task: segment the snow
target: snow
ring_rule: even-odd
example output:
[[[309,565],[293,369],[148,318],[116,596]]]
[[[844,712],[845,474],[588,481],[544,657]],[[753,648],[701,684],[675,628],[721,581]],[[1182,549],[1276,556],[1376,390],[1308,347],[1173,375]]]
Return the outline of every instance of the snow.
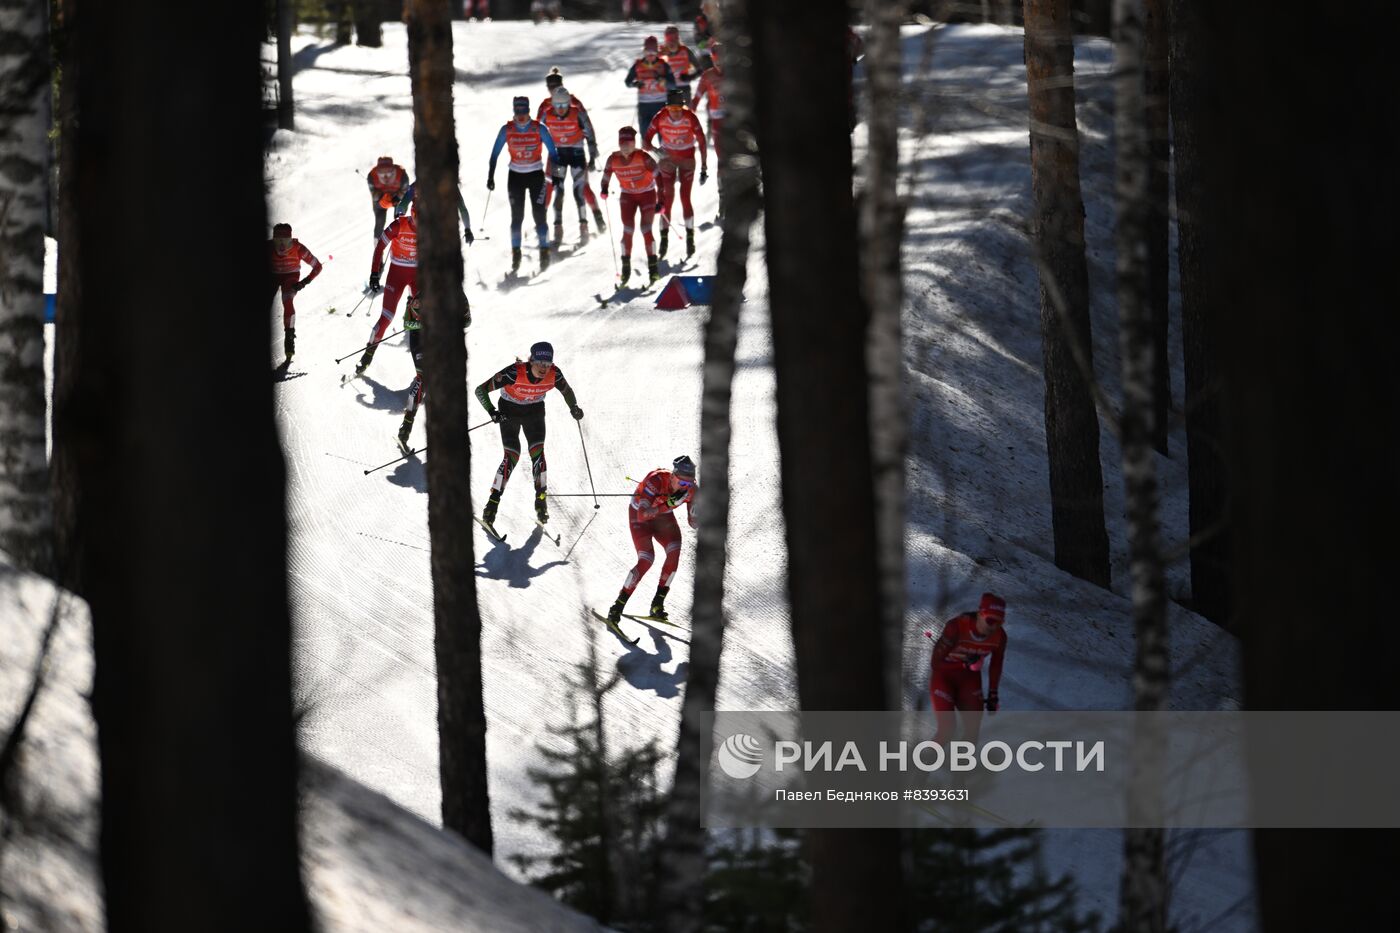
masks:
[[[1030,203],[1022,35],[1013,28],[967,26],[936,30],[931,74],[922,74],[923,28],[905,34],[908,100],[903,147],[907,191],[905,358],[910,418],[906,704],[926,705],[927,641],[920,635],[991,588],[1008,597],[1010,647],[1001,694],[1006,708],[1124,709],[1129,702],[1132,653],[1119,451],[1105,420],[1101,451],[1115,584],[1111,593],[1064,575],[1052,563],[1043,424],[1037,281],[1024,234]],[[373,321],[364,308],[346,321],[370,266],[372,220],[362,176],[381,154],[412,168],[412,114],[403,26],[386,24],[383,49],[336,48],[306,32],[295,38],[297,131],[275,133],[267,161],[270,221],[286,221],[328,268],[298,299],[298,357],[275,394],[288,468],[289,558],[304,749],[434,824],[439,813],[425,471],[415,460],[364,477],[363,471],[397,455],[393,437],[414,370],[400,337],[382,347],[365,379],[340,388],[335,358],[361,347]],[[599,236],[570,256],[577,229],[573,204],[565,205],[565,257],[545,275],[509,292],[497,288],[509,265],[505,185],[486,209],[485,169],[490,146],[517,93],[539,101],[552,64],[589,108],[606,155],[621,124],[636,122],[633,93],[620,79],[649,28],[599,24],[453,24],[458,81],[454,100],[465,198],[481,234],[467,254],[466,282],[475,322],[468,335],[470,385],[548,339],[587,414],[582,426],[598,492],[630,492],[626,479],[698,448],[702,308],[662,313],[646,299],[600,310],[591,295],[611,292],[613,254]],[[609,603],[634,559],[621,499],[557,499],[551,505],[557,547],[532,524],[528,469],[516,471],[497,519],[509,546],[476,535],[497,864],[550,843],[507,813],[538,798],[525,773],[573,711],[561,685],[591,638],[628,685],[607,698],[609,737],[618,744],[673,743],[686,668],[684,644],[649,631],[630,649],[589,618],[588,607]],[[797,705],[787,604],[762,233],[758,228],[743,312],[733,410],[734,495],[728,570],[728,629],[718,705],[723,709],[790,709]],[[1117,331],[1112,291],[1110,45],[1090,39],[1076,45],[1096,370],[1109,398],[1117,397]],[[1187,929],[1249,929],[1252,918],[1245,834],[1175,835],[1173,916]],[[1175,604],[1171,613],[1175,709],[1236,707],[1239,650],[1232,637]],[[1076,875],[1084,907],[1115,915],[1122,836],[1109,832],[1047,832],[1047,867]],[[588,491],[579,434],[559,401],[551,399],[547,448],[552,491]],[[1169,458],[1159,458],[1163,536],[1169,551],[1186,539],[1185,440],[1175,425]],[[472,493],[482,501],[500,458],[494,427],[473,434]],[[715,188],[695,188],[699,273],[713,272]],[[694,539],[689,534],[668,606],[677,619],[689,615]],[[269,309],[270,360],[280,360],[280,312]],[[1190,593],[1184,561],[1168,574],[1174,597]],[[1173,327],[1174,384],[1180,409],[1180,333]],[[536,264],[527,212],[525,270]],[[655,568],[633,599],[647,600],[656,582]]]

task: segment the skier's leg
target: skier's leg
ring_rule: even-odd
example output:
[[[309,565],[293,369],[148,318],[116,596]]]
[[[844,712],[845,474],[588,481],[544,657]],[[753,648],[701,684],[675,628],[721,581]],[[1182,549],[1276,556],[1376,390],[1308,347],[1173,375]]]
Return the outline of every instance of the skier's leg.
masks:
[[[582,150],[579,150],[579,156],[571,168],[573,192],[580,223],[586,223],[586,208],[585,189],[587,184],[588,174],[586,163],[583,158]]]
[[[386,215],[386,208],[380,205],[378,198],[378,194],[372,194],[372,205],[375,221],[373,239],[376,243],[382,234],[385,225]]]
[[[535,494],[535,506],[537,519],[542,522],[548,522],[547,495],[547,467],[544,448],[546,429],[545,413],[542,405],[536,405],[537,412],[532,412],[532,417],[522,422],[532,466]]]
[[[650,258],[655,256],[655,247],[653,233],[653,228],[656,212],[656,203],[653,192],[642,192],[643,199],[638,207],[644,244],[647,256]]]
[[[415,285],[414,269],[391,263],[385,283],[381,313],[371,332],[370,343],[376,343],[381,340],[395,317],[397,304],[405,289],[411,285]]]
[[[959,671],[957,699],[957,706],[961,714],[961,740],[975,743],[979,737],[984,708],[981,671]]]
[[[656,540],[664,549],[665,555],[658,587],[668,588],[671,579],[678,568],[682,544],[681,532],[673,513],[666,513],[653,520],[653,534]]]
[[[668,154],[659,159],[658,170],[659,211],[664,220],[669,218],[673,201],[676,176],[676,165]]]
[[[529,173],[524,173],[530,197],[532,213],[536,228],[540,249],[547,250],[550,244],[545,207],[543,202],[544,192],[544,174],[542,170],[537,170]]]
[[[695,159],[692,157],[688,159],[678,160],[675,167],[679,182],[681,206],[686,229],[694,228],[694,212],[691,201],[691,193],[695,170]]]
[[[654,554],[652,544],[652,527],[650,522],[628,524],[637,555],[637,561],[626,577],[620,597],[623,601],[632,594],[654,562]]]
[[[956,723],[956,703],[954,697],[955,687],[944,671],[936,669],[931,675],[929,688],[931,704],[936,716],[936,730],[933,741],[945,747],[955,737]]]
[[[619,212],[621,216],[621,255],[625,258],[630,258],[632,241],[634,230],[634,220],[638,206],[636,199],[630,193],[624,192],[619,196]],[[650,237],[648,232],[647,240],[649,244]]]
[[[503,447],[503,457],[492,484],[492,499],[499,499],[519,458],[519,437],[522,427],[521,422],[510,416],[504,416],[499,424]]]
[[[508,192],[511,214],[511,244],[513,248],[520,248],[522,239],[522,228],[524,216],[524,202],[526,194],[526,188],[521,173],[513,172],[508,172]]]

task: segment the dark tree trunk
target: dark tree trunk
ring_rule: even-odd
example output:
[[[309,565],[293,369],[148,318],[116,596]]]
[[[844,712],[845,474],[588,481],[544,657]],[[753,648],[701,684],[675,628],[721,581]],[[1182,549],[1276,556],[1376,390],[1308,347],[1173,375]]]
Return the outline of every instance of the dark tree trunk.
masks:
[[[1400,201],[1394,166],[1400,139],[1393,98],[1394,4],[1372,2],[1318,7],[1306,18],[1261,15],[1255,4],[1203,5],[1219,23],[1198,51],[1212,58],[1220,118],[1202,131],[1230,139],[1208,193],[1223,201],[1218,234],[1223,307],[1229,309],[1221,333],[1226,391],[1226,444],[1232,477],[1236,617],[1243,637],[1245,702],[1250,709],[1394,710],[1400,707],[1400,634],[1390,610],[1397,550],[1388,518],[1400,510],[1400,458],[1392,435],[1400,417],[1400,386],[1393,371],[1400,324],[1394,311],[1394,228]],[[1262,931],[1367,929],[1394,915],[1395,831],[1256,831],[1255,854]],[[1315,656],[1321,629],[1340,631],[1358,649],[1334,690],[1299,688],[1299,660]],[[1302,114],[1327,114],[1328,132],[1314,132],[1297,122]],[[1307,56],[1278,56],[1278,49],[1305,49]]]
[[[352,7],[357,45],[367,47],[382,47],[382,12],[379,4],[368,0],[355,0]]]
[[[352,14],[349,4],[344,0],[326,0],[325,7],[328,19],[335,24],[335,37],[334,41],[336,45],[346,45],[352,42],[353,36],[353,27]]]
[[[413,89],[420,269],[424,313],[425,379],[430,397],[427,407],[427,443],[432,452],[427,465],[438,688],[438,715],[443,824],[489,854],[493,847],[486,765],[486,736],[481,657],[481,623],[476,595],[472,532],[474,528],[469,486],[470,466],[465,342],[462,335],[466,304],[456,207],[459,160],[452,107],[454,75],[450,16],[442,0],[412,0],[408,23],[410,74]]]
[[[753,92],[747,0],[729,0],[721,29],[725,49],[724,86],[726,113],[720,143],[725,156],[718,169],[725,206],[715,291],[705,335],[700,468],[703,485],[699,505],[691,643],[672,792],[667,803],[665,844],[662,869],[662,928],[671,933],[688,933],[702,928],[705,830],[701,826],[701,790],[708,782],[711,738],[697,718],[715,708],[725,625],[723,603],[730,495],[729,468],[731,430],[730,407],[741,302],[746,281],[751,231],[760,209],[758,154],[753,136]]]
[[[291,36],[295,28],[295,12],[292,0],[277,0],[277,46],[278,50],[277,69],[279,86],[278,125],[280,129],[294,130],[293,71],[291,45]]]
[[[1030,140],[1034,216],[1031,232],[1039,266],[1045,395],[1045,422],[1050,481],[1055,564],[1063,570],[1106,588],[1110,582],[1109,549],[1104,516],[1102,472],[1099,457],[1099,426],[1094,397],[1088,283],[1073,82],[1073,43],[1068,0],[1026,0],[1024,37],[1031,127]]]
[[[762,3],[751,6],[757,127],[765,190],[764,206],[776,383],[777,418],[793,630],[801,706],[807,710],[873,710],[885,708],[886,644],[869,633],[883,614],[878,570],[866,355],[868,318],[862,295],[851,167],[852,151],[846,124],[831,118],[831,101],[845,99],[849,66],[845,3],[829,0],[808,5],[795,20],[781,4]],[[901,929],[899,839],[895,830],[812,830],[805,836],[812,873],[812,913],[815,930]],[[794,69],[786,48],[804,49],[803,67]],[[815,308],[825,309],[819,326],[813,326]]]
[[[1220,86],[1213,70],[1213,55],[1204,52],[1219,28],[1217,8],[1197,0],[1171,0],[1171,103],[1184,365],[1184,406],[1188,463],[1191,592],[1193,609],[1220,625],[1235,628],[1230,613],[1231,574],[1226,471],[1221,409],[1222,372],[1219,355],[1224,309],[1220,277],[1227,256],[1211,240],[1213,224],[1210,214],[1223,206],[1207,196],[1205,169],[1222,156],[1213,149],[1229,137],[1214,137],[1206,130],[1208,115],[1217,105]]]
[[[83,595],[76,527],[80,504],[77,440],[91,428],[73,423],[71,402],[81,367],[81,307],[80,246],[77,217],[79,148],[77,99],[81,81],[78,34],[78,0],[57,0],[54,46],[62,74],[56,106],[59,132],[58,212],[57,231],[58,255],[56,308],[55,312],[50,475],[54,515],[54,564],[56,580],[68,589]]]
[[[1158,494],[1152,443],[1156,344],[1149,291],[1150,228],[1154,205],[1149,196],[1151,157],[1146,95],[1143,0],[1114,0],[1116,185],[1116,293],[1119,306],[1123,396],[1121,443],[1130,562],[1132,610],[1135,634],[1134,709],[1154,713],[1166,709],[1169,682],[1165,574],[1158,532]],[[1166,933],[1167,900],[1162,795],[1153,778],[1164,770],[1164,738],[1154,718],[1146,717],[1138,722],[1132,750],[1133,781],[1125,804],[1133,827],[1125,830],[1119,916],[1123,929],[1148,933]]]
[[[1152,390],[1153,400],[1152,444],[1159,453],[1167,454],[1172,400],[1169,343],[1169,289],[1170,157],[1168,43],[1168,0],[1144,0],[1144,67],[1149,161],[1147,184],[1148,213],[1146,219],[1147,279],[1147,298],[1153,348]]]
[[[92,618],[95,667],[93,702],[101,761],[102,805],[101,850],[108,929],[114,932],[308,930],[308,906],[301,882],[296,821],[296,755],[292,712],[283,461],[278,444],[271,383],[261,140],[259,50],[266,26],[257,5],[191,6],[174,18],[164,2],[86,4],[79,32],[78,169],[65,184],[77,187],[82,292],[102,300],[81,317],[79,354],[67,419],[82,493],[76,538]],[[151,210],[152,188],[133,179],[159,179],[159,191],[201,193]],[[207,391],[211,372],[218,374],[217,399]],[[180,75],[180,93],[171,94],[171,75]]]

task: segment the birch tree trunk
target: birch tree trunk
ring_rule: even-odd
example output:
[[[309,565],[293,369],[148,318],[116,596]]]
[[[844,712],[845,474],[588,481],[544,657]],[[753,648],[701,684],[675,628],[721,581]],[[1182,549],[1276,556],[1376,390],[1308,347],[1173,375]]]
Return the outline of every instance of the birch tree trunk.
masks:
[[[1147,301],[1153,341],[1153,446],[1160,454],[1167,455],[1172,396],[1169,344],[1169,292],[1170,160],[1168,41],[1168,0],[1145,0],[1143,5],[1144,41],[1144,83],[1148,154],[1146,238],[1147,254]]]
[[[92,700],[101,762],[101,854],[108,930],[115,933],[310,929],[309,910],[300,875],[286,565],[285,469],[278,441],[270,366],[259,54],[266,26],[258,5],[190,5],[173,17],[166,2],[86,3],[79,29],[78,171],[63,184],[76,187],[83,293],[101,304],[81,318],[82,362],[69,412],[82,487],[78,530],[85,595],[91,605],[95,670]],[[139,179],[159,179],[159,191],[201,193],[151,208],[153,189]]]
[[[0,547],[19,565],[43,573],[51,572],[53,526],[46,445],[46,397],[44,367],[44,298],[43,294],[44,236],[49,187],[50,80],[48,6],[43,0],[19,0],[0,5]]]
[[[1109,549],[1104,517],[1102,472],[1099,456],[1099,423],[1092,390],[1093,373],[1088,284],[1073,77],[1073,37],[1069,0],[1025,0],[1025,54],[1029,99],[1031,168],[1034,203],[1032,237],[1039,267],[1045,398],[1045,425],[1049,469],[1055,565],[1069,573],[1107,588],[1110,582]]]
[[[470,457],[463,320],[467,311],[457,213],[458,154],[453,107],[454,72],[450,15],[444,0],[411,0],[408,23],[410,77],[413,90],[416,194],[424,320],[424,365],[427,443],[433,452],[427,464],[438,696],[439,753],[443,823],[489,855],[493,847],[486,759],[486,727],[481,649],[481,622],[477,600],[470,487]]]
[[[783,503],[789,561],[789,590],[800,702],[804,710],[878,710],[886,707],[886,643],[877,633],[884,615],[878,565],[867,358],[869,319],[862,292],[848,127],[831,116],[832,102],[845,99],[850,66],[846,42],[846,3],[827,0],[807,5],[796,19],[782,4],[751,4],[758,141],[764,180],[764,209]],[[901,929],[902,883],[897,830],[809,830],[804,839],[812,873],[813,930]],[[786,49],[803,49],[803,67],[794,68]]]
[[[1129,543],[1132,607],[1136,643],[1133,685],[1135,710],[1149,715],[1139,716],[1132,752],[1132,774],[1127,803],[1129,822],[1141,826],[1124,831],[1125,857],[1120,894],[1120,923],[1125,930],[1165,933],[1167,900],[1162,799],[1158,784],[1164,763],[1164,738],[1152,714],[1166,709],[1169,677],[1167,646],[1165,577],[1158,532],[1158,496],[1153,445],[1154,368],[1155,362],[1154,323],[1148,290],[1149,227],[1153,206],[1149,200],[1150,155],[1145,87],[1143,0],[1114,0],[1116,183],[1116,292],[1119,306],[1123,396],[1121,443]]]
[[[295,28],[296,18],[292,0],[276,0],[277,24],[277,69],[279,86],[278,103],[278,125],[280,129],[294,130],[293,68],[291,48],[291,36]]]
[[[901,256],[905,207],[898,193],[898,122],[901,99],[902,53],[899,28],[906,14],[906,3],[865,0],[865,17],[869,27],[866,35],[867,145],[864,188],[859,206],[863,285],[870,316],[868,355],[871,433],[880,585],[884,615],[881,622],[887,660],[901,658],[906,592],[905,567],[905,459],[907,437],[902,330],[903,293]],[[886,709],[900,709],[902,690],[900,665],[886,664]]]
[[[708,780],[712,737],[702,730],[698,717],[715,709],[725,624],[723,606],[730,495],[729,464],[731,434],[730,408],[741,303],[746,282],[751,231],[760,209],[758,153],[753,131],[752,45],[746,0],[730,0],[720,29],[724,48],[724,88],[726,117],[720,133],[720,148],[725,154],[718,168],[724,207],[713,304],[706,326],[702,395],[700,467],[702,487],[699,503],[691,645],[672,792],[667,802],[665,843],[662,852],[662,929],[674,933],[698,931],[703,919],[706,832],[701,828],[700,794]]]

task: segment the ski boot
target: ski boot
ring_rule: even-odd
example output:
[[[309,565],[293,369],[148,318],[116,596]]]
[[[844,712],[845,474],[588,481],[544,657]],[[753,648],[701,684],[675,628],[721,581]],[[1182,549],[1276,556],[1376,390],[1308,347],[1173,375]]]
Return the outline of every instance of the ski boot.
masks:
[[[693,256],[695,252],[695,233],[693,228],[686,228],[686,258]]]
[[[540,259],[540,271],[541,273],[547,270],[550,264],[551,258],[551,249],[547,244],[541,246]]]
[[[409,445],[409,440],[415,419],[416,411],[405,411],[400,428],[397,435],[397,443],[405,457],[411,453],[411,448]]]
[[[284,328],[284,355],[287,363],[291,362],[293,358],[295,350],[295,332],[294,328]]]
[[[668,238],[669,230],[667,226],[663,226],[660,232],[658,255],[661,259],[665,257],[668,249]]]
[[[606,223],[604,215],[599,207],[593,206],[593,215],[597,231],[601,234],[606,232]]]
[[[659,279],[660,275],[658,265],[658,259],[656,255],[648,256],[647,262],[648,264],[648,275],[649,279],[648,284],[653,284]]]
[[[548,523],[549,517],[547,498],[547,492],[543,490],[536,492],[535,502],[536,518],[541,523]]]
[[[482,520],[488,525],[494,526],[494,521],[496,517],[501,495],[500,490],[492,490],[488,498],[488,501],[482,512]]]
[[[514,246],[511,251],[512,258],[511,273],[517,274],[522,260],[522,251],[520,246]]]
[[[368,346],[357,364],[354,373],[357,377],[363,374],[367,369],[372,361],[376,347],[374,346]]]
[[[562,214],[556,216],[553,229],[554,250],[557,250],[562,247],[563,231]]]
[[[580,219],[579,230],[579,245],[580,247],[588,243],[590,236],[590,230],[586,220]]]
[[[664,622],[669,620],[664,606],[664,602],[670,587],[663,586],[658,588],[653,598],[650,608],[649,615],[653,618]]]
[[[630,278],[631,273],[630,256],[623,256],[621,262],[621,267],[620,284],[625,286]]]
[[[608,611],[607,617],[608,621],[614,624],[620,623],[622,612],[626,605],[628,594],[623,590],[619,595]]]

